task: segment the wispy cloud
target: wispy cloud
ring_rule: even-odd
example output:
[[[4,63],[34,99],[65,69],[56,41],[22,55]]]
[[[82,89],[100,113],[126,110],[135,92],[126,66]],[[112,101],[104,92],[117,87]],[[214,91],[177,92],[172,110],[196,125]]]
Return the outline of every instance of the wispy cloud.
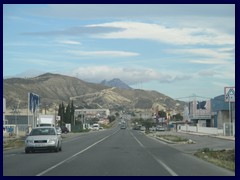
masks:
[[[236,84],[231,84],[219,82],[213,82],[212,84],[221,88],[226,87],[234,86]]]
[[[190,54],[196,56],[196,55],[202,57],[209,57],[219,59],[223,59],[227,60],[235,58],[234,57],[234,53],[233,55],[234,48],[216,48],[212,49],[208,48],[190,48],[186,49],[172,49],[167,52],[182,54]]]
[[[72,76],[78,76],[79,74],[79,78],[89,81],[94,82],[99,82],[105,79],[109,80],[115,77],[120,79],[132,85],[136,84],[140,82],[144,83],[146,82],[157,81],[160,83],[171,83],[175,81],[181,81],[191,79],[191,76],[182,74],[180,72],[177,76],[170,73],[164,73],[148,68],[140,68],[142,69],[132,68],[113,67],[107,66],[86,66],[84,67],[80,67],[75,69],[68,74]]]
[[[77,41],[67,40],[59,40],[61,41],[57,41],[57,43],[63,44],[76,45],[81,45],[81,43]]]
[[[32,46],[36,46],[40,47],[38,46],[44,47],[48,47],[53,45],[49,42],[47,43],[31,42],[12,42],[10,43],[3,43],[3,46],[14,47],[14,46],[18,47],[22,47],[27,46],[25,47],[29,46],[34,47]]]
[[[138,56],[139,54],[139,53],[123,51],[80,51],[68,50],[70,51],[66,51],[69,53],[76,56],[85,57],[99,57],[97,58],[102,57],[125,57]]]
[[[228,62],[220,59],[221,60],[217,59],[197,59],[193,60],[189,60],[189,62],[197,64],[202,64],[215,65],[224,64],[228,64]]]
[[[213,70],[207,69],[205,70],[203,70],[199,72],[198,73],[199,76],[211,77],[215,76],[219,74],[219,72]]]
[[[214,66],[212,67],[207,69],[201,70],[198,72],[196,72],[196,76],[203,77],[214,77],[215,80],[223,80],[223,79],[227,80],[231,80],[235,79],[235,68],[233,64],[229,64],[227,67],[225,64],[220,64],[222,65]]]
[[[46,31],[44,32],[27,32],[21,33],[22,35],[37,36],[53,36],[66,35],[70,36],[83,35],[94,34],[98,34],[114,32],[121,31],[125,29],[116,27],[93,27],[83,26],[81,27],[74,27],[63,30]]]
[[[99,35],[94,36],[98,38],[121,39],[143,39],[163,42],[164,43],[180,45],[225,45],[229,44],[232,45],[236,42],[234,36],[218,31],[214,29],[206,28],[202,28],[198,27],[192,28],[166,27],[162,25],[146,23],[138,22],[123,22],[114,22],[88,25],[88,27],[110,27],[124,29],[117,32],[110,32]]]

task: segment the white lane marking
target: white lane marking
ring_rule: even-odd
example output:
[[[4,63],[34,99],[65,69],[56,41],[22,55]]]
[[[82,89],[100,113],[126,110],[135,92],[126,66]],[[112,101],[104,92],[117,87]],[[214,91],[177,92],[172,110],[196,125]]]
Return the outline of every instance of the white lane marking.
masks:
[[[144,148],[144,146],[132,133],[131,131],[130,133],[134,139],[138,142],[140,146]]]
[[[170,174],[170,175],[174,176],[178,176],[174,171],[163,162],[150,152],[148,151],[147,151],[155,160],[167,170]],[[145,148],[145,146],[131,133],[133,132],[130,132],[134,139],[139,143],[141,147]]]
[[[173,176],[178,176],[174,171],[163,162],[155,156],[152,154],[151,154],[156,161],[161,165]]]
[[[109,135],[102,139],[89,146],[81,151],[75,154],[64,160],[53,166],[38,174],[35,176],[41,176],[52,170],[57,167],[66,162],[67,162],[78,155],[86,151],[92,147],[108,138],[113,135],[117,132],[119,131],[117,131],[113,133],[114,134]]]

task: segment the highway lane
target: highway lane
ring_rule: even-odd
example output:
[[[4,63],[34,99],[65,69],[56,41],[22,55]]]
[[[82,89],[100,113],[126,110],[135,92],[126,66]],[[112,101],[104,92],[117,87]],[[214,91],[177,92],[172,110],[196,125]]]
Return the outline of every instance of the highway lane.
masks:
[[[132,176],[198,176],[215,175],[213,176],[235,175],[235,173],[224,169],[203,161],[189,154],[184,153],[166,144],[154,139],[147,137],[138,131],[134,131],[129,129],[119,129],[119,127],[112,128],[114,129],[81,134],[72,138],[64,139],[63,146],[63,151],[58,153],[44,153],[24,154],[23,148],[20,150],[4,152],[3,161],[3,176],[9,175],[52,176],[125,176],[123,175]]]
[[[62,161],[63,160],[68,158],[80,151],[90,146],[101,139],[104,138],[110,134],[114,133],[117,129],[113,129],[109,130],[95,132],[80,134],[76,136],[67,138],[63,140],[62,152],[54,153],[56,152],[39,152],[35,153],[25,154],[24,148],[6,151],[3,152],[3,175],[10,176],[19,176],[21,175],[26,176],[31,175],[29,176],[34,176],[43,171],[48,167],[50,167]]]

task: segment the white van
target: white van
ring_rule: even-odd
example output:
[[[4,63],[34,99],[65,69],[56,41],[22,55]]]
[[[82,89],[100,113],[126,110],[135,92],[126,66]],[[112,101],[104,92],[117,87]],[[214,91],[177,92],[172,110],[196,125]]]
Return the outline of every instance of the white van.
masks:
[[[95,130],[93,131],[97,130],[98,131],[100,126],[98,125],[100,124],[93,124],[92,126],[92,130]]]

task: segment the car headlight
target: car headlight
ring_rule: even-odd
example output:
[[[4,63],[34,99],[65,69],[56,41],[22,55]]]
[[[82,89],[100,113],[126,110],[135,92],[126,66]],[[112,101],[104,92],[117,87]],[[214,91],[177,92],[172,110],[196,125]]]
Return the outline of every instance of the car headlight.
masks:
[[[49,142],[50,143],[54,143],[58,140],[56,139],[49,139],[48,143]]]

